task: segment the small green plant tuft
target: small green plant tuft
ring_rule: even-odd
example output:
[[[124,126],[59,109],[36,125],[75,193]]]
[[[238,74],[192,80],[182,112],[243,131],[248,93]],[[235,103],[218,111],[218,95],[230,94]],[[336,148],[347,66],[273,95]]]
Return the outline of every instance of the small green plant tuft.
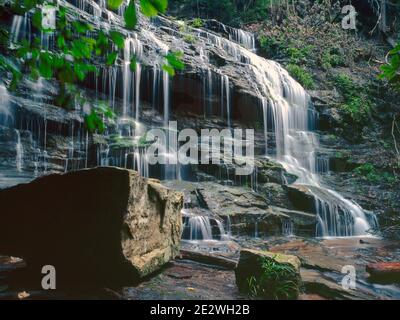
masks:
[[[247,279],[248,294],[252,297],[260,297],[266,299],[280,300],[281,299],[296,299],[299,294],[299,277],[292,265],[279,263],[272,259],[264,257],[265,258],[260,258],[262,272],[259,277],[253,276]]]

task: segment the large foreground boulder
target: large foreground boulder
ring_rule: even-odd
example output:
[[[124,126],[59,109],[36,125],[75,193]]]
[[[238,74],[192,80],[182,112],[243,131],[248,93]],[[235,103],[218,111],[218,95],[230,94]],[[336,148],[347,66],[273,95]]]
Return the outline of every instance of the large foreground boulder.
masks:
[[[40,178],[28,184],[20,185],[0,191],[0,254],[21,257],[25,260],[30,271],[39,276],[43,265],[55,266],[57,283],[128,283],[135,282],[160,268],[179,253],[182,220],[181,213],[184,198],[181,193],[167,189],[155,180],[142,178],[134,171],[108,167],[103,167],[57,175],[51,175]]]
[[[243,249],[240,253],[240,257],[239,262],[235,271],[236,279],[236,283],[240,291],[253,297],[268,299],[296,299],[300,293],[301,285],[300,269],[301,263],[299,259],[295,256],[257,250]]]

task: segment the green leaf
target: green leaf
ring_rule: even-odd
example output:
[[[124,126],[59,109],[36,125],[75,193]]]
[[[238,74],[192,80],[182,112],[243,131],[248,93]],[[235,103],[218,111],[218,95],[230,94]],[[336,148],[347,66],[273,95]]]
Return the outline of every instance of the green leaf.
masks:
[[[137,65],[137,60],[135,56],[134,55],[131,59],[130,64],[130,69],[132,72],[136,71]]]
[[[43,53],[41,53],[39,60],[39,71],[41,76],[46,79],[51,79],[53,75],[52,66],[52,59],[49,53],[45,52]]]
[[[117,58],[118,53],[117,52],[113,52],[109,54],[106,59],[106,64],[109,66],[113,65],[115,62]]]
[[[33,15],[31,20],[33,25],[36,29],[41,30],[42,28],[42,13],[40,9],[36,9]]]
[[[65,38],[61,35],[60,34],[57,38],[57,44],[58,48],[63,49],[64,49],[66,44],[65,42]]]
[[[85,79],[86,75],[86,70],[83,64],[75,63],[74,66],[74,70],[75,74],[80,81],[83,81]]]
[[[74,28],[77,33],[85,33],[92,30],[92,26],[86,23],[85,23],[78,21],[74,21],[72,24]]]
[[[125,0],[107,0],[107,7],[112,10],[115,10],[119,8],[123,2]]]
[[[184,70],[185,66],[185,65],[182,60],[183,54],[184,53],[177,51],[179,52],[174,52],[168,53],[165,57],[168,62],[174,69],[183,70]]]
[[[112,40],[119,49],[123,49],[124,47],[124,43],[125,39],[122,33],[121,33],[117,31],[110,31],[110,33],[109,34]]]
[[[169,65],[165,64],[162,67],[163,70],[166,71],[172,78],[175,74],[175,71],[173,67]]]
[[[166,0],[142,0],[140,1],[141,7],[141,9],[144,15],[151,17],[155,16],[159,13],[165,13],[166,10],[168,5],[168,1]]]
[[[124,16],[125,23],[127,28],[131,30],[135,28],[137,23],[137,17],[136,8],[134,0],[131,0],[129,3],[128,7],[125,9]]]

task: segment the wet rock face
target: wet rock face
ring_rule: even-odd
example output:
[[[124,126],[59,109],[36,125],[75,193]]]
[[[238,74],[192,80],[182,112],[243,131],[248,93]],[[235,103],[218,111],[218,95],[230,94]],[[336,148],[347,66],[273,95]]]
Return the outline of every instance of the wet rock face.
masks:
[[[179,253],[182,217],[180,212],[183,204],[183,197],[181,193],[170,190],[160,185],[158,181],[141,178],[135,171],[106,167],[58,175],[51,175],[43,177],[25,185],[21,185],[0,191],[0,200],[3,208],[0,217],[0,253],[22,257],[32,272],[40,278],[42,265],[54,265],[57,273],[57,283],[104,283],[133,282],[157,270]]]
[[[372,263],[367,265],[366,270],[370,275],[370,280],[376,281],[379,282],[400,282],[400,262],[382,262],[378,263]]]

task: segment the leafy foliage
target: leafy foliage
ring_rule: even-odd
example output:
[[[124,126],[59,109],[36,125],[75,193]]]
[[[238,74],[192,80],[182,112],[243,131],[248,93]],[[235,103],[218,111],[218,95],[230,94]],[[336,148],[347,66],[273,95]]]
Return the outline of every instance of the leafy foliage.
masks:
[[[394,173],[384,172],[379,171],[372,163],[366,163],[354,169],[354,172],[358,175],[366,179],[368,182],[373,183],[387,183],[391,185],[393,185],[397,184],[398,180]]]
[[[183,70],[185,66],[182,60],[183,54],[183,52],[179,51],[175,51],[177,52],[172,52],[168,53],[165,57],[167,63],[163,65],[163,70],[167,72],[170,76],[174,76],[176,72],[175,70]]]
[[[124,48],[125,36],[121,33],[115,30],[106,31],[93,29],[92,25],[82,20],[77,19],[75,13],[63,6],[58,6],[55,30],[44,30],[42,23],[42,6],[49,4],[51,0],[14,0],[12,10],[17,14],[23,15],[29,11],[33,26],[37,31],[46,32],[52,31],[56,40],[56,48],[51,50],[43,46],[39,38],[35,38],[31,43],[25,39],[9,48],[14,52],[14,57],[7,58],[0,54],[0,71],[12,75],[12,79],[9,85],[9,90],[16,90],[25,73],[35,81],[40,77],[47,79],[56,79],[60,87],[59,93],[54,102],[61,107],[66,108],[72,107],[78,92],[76,84],[84,81],[90,73],[96,73],[98,64],[112,66],[117,62],[120,50]],[[105,130],[103,120],[112,116],[110,111],[98,106],[92,108],[92,112],[86,116],[86,124],[89,130],[101,132]],[[168,0],[140,0],[140,6],[143,13],[148,16],[153,16],[166,11]],[[137,24],[136,0],[131,0],[123,13],[126,28],[131,30],[136,28]],[[172,77],[175,73],[175,69],[183,70],[182,53],[170,53],[166,57],[167,64],[163,67]],[[117,10],[122,4],[123,0],[107,0],[108,9]],[[129,67],[133,72],[136,68],[136,57],[132,57]],[[1,32],[3,42],[8,43],[8,33]]]
[[[381,73],[379,76],[380,79],[385,79],[389,81],[389,83],[393,85],[396,90],[400,91],[400,41],[388,54],[388,59],[389,59],[388,63],[382,66],[381,67]]]
[[[360,126],[364,126],[370,115],[372,107],[368,99],[364,88],[362,88],[358,85],[356,85],[350,77],[342,74],[335,77],[334,80],[335,85],[339,90],[342,94],[344,98],[344,103],[340,107],[346,116],[355,124]]]
[[[303,68],[297,65],[293,64],[290,64],[286,66],[288,71],[304,88],[309,89],[313,89],[315,86],[312,76]]]
[[[216,19],[224,23],[231,25],[238,25],[258,21],[262,21],[268,17],[269,5],[276,0],[195,0],[170,0],[170,6],[173,12],[177,12],[180,16],[194,17],[208,19]]]

